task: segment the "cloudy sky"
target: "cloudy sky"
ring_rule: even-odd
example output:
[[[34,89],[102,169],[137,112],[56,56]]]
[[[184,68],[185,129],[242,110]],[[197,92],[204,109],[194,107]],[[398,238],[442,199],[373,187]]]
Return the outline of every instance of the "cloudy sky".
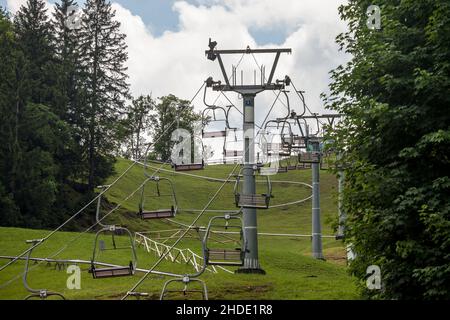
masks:
[[[292,48],[292,54],[281,57],[275,78],[282,79],[285,75],[289,75],[298,89],[304,90],[308,105],[315,112],[324,112],[319,94],[327,90],[329,82],[329,71],[349,59],[343,54],[339,52],[333,38],[345,29],[345,25],[339,20],[337,8],[345,0],[186,0],[182,1],[168,0],[113,0],[113,5],[117,18],[122,24],[122,31],[127,34],[129,79],[132,95],[151,94],[156,97],[171,93],[186,99],[190,99],[208,76],[221,80],[218,63],[207,60],[203,51],[207,49],[208,38],[218,41],[218,49],[233,49],[283,47]],[[274,92],[264,92],[257,97],[257,120],[262,121],[274,98]],[[238,71],[243,70],[244,82],[253,84],[254,70],[258,69],[252,55],[246,55],[240,65]],[[0,5],[14,13],[27,0],[0,0]],[[266,66],[267,77],[273,60],[272,55],[256,55],[257,62]],[[231,72],[231,65],[236,64],[241,56],[233,56],[224,61],[229,75]],[[272,115],[281,116],[287,109],[279,102]],[[237,95],[229,93],[229,97],[238,107],[242,104]],[[290,103],[295,108],[299,109],[299,101],[292,94]],[[193,102],[198,110],[202,109],[202,97]],[[208,100],[215,100],[217,93],[208,94]],[[239,122],[239,114],[233,114],[233,118]],[[227,104],[222,96],[217,102]],[[48,1],[50,7],[55,1]]]

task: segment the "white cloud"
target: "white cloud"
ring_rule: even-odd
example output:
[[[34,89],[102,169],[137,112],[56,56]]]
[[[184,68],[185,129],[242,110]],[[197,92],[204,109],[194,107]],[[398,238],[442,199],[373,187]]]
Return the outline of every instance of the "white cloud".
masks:
[[[218,48],[224,49],[252,47],[275,47],[272,45],[258,46],[248,30],[252,28],[271,28],[282,26],[291,32],[280,47],[290,47],[293,51],[292,55],[281,56],[276,75],[279,80],[287,74],[292,78],[298,89],[305,90],[308,104],[314,112],[324,112],[319,94],[327,90],[329,81],[329,71],[344,61],[346,57],[338,52],[334,40],[336,35],[344,30],[344,24],[339,20],[337,8],[344,0],[332,0],[320,1],[308,0],[296,1],[282,0],[278,1],[266,0],[202,0],[196,5],[181,1],[176,2],[173,7],[179,18],[179,30],[175,32],[166,32],[159,37],[153,36],[140,17],[132,14],[129,10],[114,2],[118,20],[122,22],[122,30],[128,35],[129,57],[128,63],[132,93],[136,95],[153,92],[154,97],[171,93],[189,100],[204,80],[211,75],[216,79],[222,79],[218,63],[207,60],[204,55],[209,37],[218,42]],[[258,119],[262,121],[274,97],[273,93],[266,92],[258,95]],[[240,67],[247,69],[243,81],[253,80],[253,71],[256,67],[251,56],[246,56]],[[266,77],[273,60],[273,56],[258,56],[257,59],[266,66]],[[231,64],[235,64],[239,56],[224,61],[229,76],[231,72]],[[241,102],[234,94],[230,93],[233,102],[240,106]],[[274,111],[279,116],[284,113],[285,108],[281,106]],[[195,102],[198,109],[204,108],[200,98]],[[291,103],[298,106],[298,102],[293,95]],[[214,99],[215,95],[210,92],[209,99]]]
[[[14,14],[15,13],[19,10],[22,5],[26,5],[27,0],[7,0],[7,7],[10,12]],[[54,6],[47,1],[45,1],[46,8],[48,9],[52,9],[53,7]]]
[[[13,13],[14,13],[19,10],[22,5],[25,5],[27,0],[7,0],[7,6],[9,11]]]
[[[204,54],[209,37],[218,42],[218,48],[224,49],[252,47],[278,47],[274,45],[258,46],[248,30],[253,29],[286,29],[288,35],[284,43],[278,46],[292,48],[292,55],[283,55],[280,60],[275,78],[283,78],[286,74],[290,76],[297,88],[306,91],[305,96],[313,112],[324,112],[319,94],[327,90],[329,82],[329,71],[346,60],[345,56],[338,52],[334,40],[335,36],[345,28],[344,24],[339,20],[337,8],[344,0],[304,0],[300,1],[284,0],[198,0],[196,4],[190,4],[185,1],[178,1],[172,6],[179,19],[179,27],[177,32],[167,31],[158,37],[154,36],[140,17],[118,3],[113,3],[117,18],[122,24],[122,32],[126,33],[129,54],[128,65],[132,95],[152,93],[155,98],[171,93],[186,99],[190,99],[206,78],[211,75],[215,79],[222,79],[218,63],[207,60]],[[273,92],[265,92],[257,96],[257,120],[262,121],[274,97]],[[244,81],[253,81],[253,71],[256,67],[251,56],[246,55],[240,67],[247,70],[244,76]],[[274,57],[261,55],[257,57],[258,61],[266,66],[266,77]],[[14,12],[27,0],[7,0],[9,10]],[[231,64],[235,64],[240,56],[224,59],[228,74],[231,73]],[[194,103],[199,110],[203,108],[202,92]],[[235,104],[240,107],[241,102],[234,93],[229,93],[230,97]],[[285,110],[282,105],[274,109],[274,115],[281,116]],[[298,108],[300,102],[292,95],[291,105]],[[213,101],[216,93],[209,92],[208,99]],[[239,114],[233,114],[234,119],[239,119]],[[222,97],[219,101],[226,102]]]

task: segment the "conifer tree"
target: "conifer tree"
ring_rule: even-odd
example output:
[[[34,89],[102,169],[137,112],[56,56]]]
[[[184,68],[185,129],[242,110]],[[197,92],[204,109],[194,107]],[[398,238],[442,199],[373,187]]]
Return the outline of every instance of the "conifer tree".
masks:
[[[83,150],[87,163],[87,175],[88,185],[91,190],[113,171],[114,153],[119,148],[117,119],[123,114],[125,101],[129,94],[125,63],[128,57],[126,50],[125,35],[120,32],[120,23],[114,20],[115,13],[111,7],[111,3],[104,0],[87,0],[84,8],[81,29],[79,34],[81,61],[83,72],[84,90],[86,98],[85,109],[79,110],[82,114],[85,123],[83,136],[86,143]]]

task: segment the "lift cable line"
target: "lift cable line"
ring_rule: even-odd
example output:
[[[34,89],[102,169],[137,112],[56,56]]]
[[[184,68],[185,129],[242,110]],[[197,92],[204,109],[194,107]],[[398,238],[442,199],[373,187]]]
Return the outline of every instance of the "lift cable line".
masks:
[[[274,103],[263,121],[263,126],[266,121],[278,99],[280,93],[283,92],[287,97],[288,118],[290,113],[289,100],[284,87],[290,84],[290,79],[286,76],[284,80],[277,80],[273,83],[272,81],[278,60],[281,52],[291,52],[290,49],[262,49],[252,50],[248,46],[246,50],[214,50],[217,43],[210,40],[210,50],[205,52],[210,60],[218,59],[226,84],[227,85],[223,85],[219,82],[214,82],[212,78],[208,78],[199,89],[190,103],[192,102],[205,85],[205,96],[206,94],[206,88],[211,86],[214,91],[221,91],[215,101],[222,94],[231,102],[223,91],[235,91],[242,95],[244,108],[242,113],[244,117],[244,132],[248,129],[252,130],[252,137],[244,135],[245,144],[243,162],[242,176],[244,181],[242,194],[245,197],[256,193],[250,189],[255,189],[256,180],[255,175],[256,166],[254,163],[254,145],[255,141],[254,128],[254,98],[257,93],[266,90],[280,90],[275,99]],[[194,292],[200,292],[203,298],[207,300],[207,293],[206,284],[201,280],[195,279],[205,271],[208,264],[211,265],[217,264],[221,265],[229,263],[236,265],[243,266],[240,270],[245,272],[258,273],[265,273],[260,267],[258,261],[256,222],[256,208],[261,208],[260,206],[246,205],[237,200],[236,203],[240,210],[228,213],[224,216],[218,216],[211,219],[206,230],[203,241],[201,241],[203,254],[203,268],[192,274],[182,275],[170,274],[178,278],[167,281],[164,285],[161,295],[161,299],[165,298],[165,294],[173,291],[167,289],[172,283],[181,282],[185,285],[184,293],[186,293],[187,285],[192,281],[201,284],[201,290],[194,290]],[[261,85],[256,85],[256,79],[254,85],[235,85],[235,80],[231,86],[229,80],[226,74],[220,55],[242,53],[238,66],[245,55],[251,53],[256,60],[253,53],[276,53],[276,55],[268,81],[265,84],[265,75],[260,76],[263,80]],[[214,219],[225,219],[225,229],[231,220],[236,220],[241,221],[240,234],[241,244],[239,250],[226,251],[226,249],[220,250],[212,249],[208,248],[208,237],[215,231],[211,231]],[[160,258],[145,274],[138,282],[121,300],[125,299],[130,295],[141,296],[134,291],[162,261],[170,252],[186,235],[193,227],[204,213],[207,212],[209,207],[224,187],[230,180],[239,164],[237,163],[214,195],[208,202],[191,224],[173,244],[165,250]],[[141,188],[143,193],[145,184],[149,181],[155,181],[159,182],[159,177],[153,174],[149,176],[146,173],[146,180],[122,202],[107,214],[99,220],[99,204],[98,206],[96,223],[85,231],[86,232],[98,224],[104,228],[98,232],[108,229],[114,232],[117,226],[102,225],[101,221],[118,208]],[[62,228],[62,227],[85,209],[83,208],[62,225],[52,232],[46,237],[34,242],[32,247],[28,250],[27,269],[26,267],[25,278],[28,271],[28,262],[33,249]],[[102,195],[134,166],[138,163],[140,159],[136,159],[130,167],[110,185],[105,187],[103,191],[89,203],[86,207],[97,199],[99,203]],[[313,255],[314,253],[314,239],[317,235],[321,237],[320,233],[315,232],[314,227],[314,223],[315,217],[314,212],[317,198],[315,198],[316,188],[317,182],[313,179],[313,242]],[[320,130],[318,114],[312,114],[310,118],[315,118],[318,123],[318,129],[313,142],[316,150],[319,140],[318,135]],[[266,174],[268,192],[265,194],[266,198],[265,208],[269,208],[268,201],[271,197],[271,182]],[[305,122],[306,117],[304,115],[306,107],[302,93],[296,91],[305,107],[301,116]],[[136,269],[136,261],[130,263],[130,276]],[[23,255],[17,257],[7,265],[0,268],[0,271],[19,259],[23,259]],[[148,151],[155,142],[148,145],[145,154],[146,159]],[[242,212],[244,212],[244,219],[235,217]],[[94,245],[94,254],[92,260],[92,266],[94,266],[95,254],[96,247]],[[237,176],[236,183],[239,187],[240,173]],[[255,229],[254,232],[247,232],[250,227]],[[227,109],[226,116],[226,120],[228,123],[228,115],[229,109]],[[156,172],[160,171],[165,163],[162,163],[160,167]],[[63,251],[69,245],[67,245],[55,255]],[[224,231],[225,234],[235,234],[232,232]],[[178,122],[178,118],[169,126],[170,128],[174,122]],[[111,268],[106,268],[108,274]],[[147,167],[145,158],[145,172]],[[171,196],[175,196],[174,189]],[[252,174],[248,174],[251,168]],[[93,275],[95,278],[95,271],[93,270]],[[254,213],[254,222],[253,219],[252,213]],[[308,199],[303,199],[300,201],[305,201]],[[99,234],[97,232],[96,241]]]
[[[88,232],[94,228],[98,223],[98,222],[95,222],[95,223],[86,229],[70,240],[61,248],[51,255],[44,259],[51,259],[57,256],[66,249],[74,242],[81,238],[82,235]],[[103,220],[122,206],[122,204],[128,200],[136,194],[146,182],[145,180],[144,182],[133,191],[125,198],[111,210],[101,218],[99,218],[99,222]],[[37,267],[41,262],[38,263],[29,269],[31,270]],[[12,260],[16,259],[17,260],[23,258],[18,256]],[[8,281],[3,284],[0,287],[1,288],[5,286],[5,283],[10,282]],[[162,164],[161,167],[162,169]],[[41,240],[43,239],[38,239]]]
[[[78,212],[70,219],[72,219],[84,210],[91,204],[100,197],[106,192],[130,170],[140,159],[136,159],[130,167],[110,185],[102,192],[89,203]],[[23,253],[5,265],[0,268],[0,271],[12,264],[29,251],[27,250]],[[37,246],[47,239],[61,228],[64,226],[62,225],[45,238],[39,243],[35,245]],[[58,255],[68,247],[69,243],[72,243],[74,241],[70,241],[68,244],[55,253],[53,257]],[[191,100],[190,103],[194,100],[205,84],[204,82]],[[106,218],[109,214],[118,209],[121,206],[119,205],[101,219]],[[152,142],[154,143],[148,145],[145,153],[146,155],[150,147],[156,142]],[[178,121],[174,120],[168,127],[165,131],[167,131],[172,125]],[[82,234],[92,229],[95,225],[95,224],[84,231]],[[243,59],[244,53],[238,63],[238,66]],[[141,186],[131,194],[133,195]],[[74,238],[76,239],[80,237],[79,236]],[[33,249],[35,248],[33,247],[28,250]],[[130,197],[127,197],[125,201]],[[160,137],[156,140],[158,141]],[[147,182],[145,180],[144,184]],[[220,97],[220,92],[219,95]]]
[[[17,261],[18,261],[18,258],[22,257],[35,248],[43,243],[60,230],[71,221],[74,219],[92,204],[101,196],[105,193],[120,180],[137,164],[137,160],[141,160],[142,159],[137,159],[122,173],[106,188],[68,219],[42,239],[42,241],[35,243],[31,247],[20,254],[14,259],[4,265],[0,267],[0,272]],[[145,154],[147,153],[151,146],[152,146],[161,139],[164,135],[176,122],[176,120],[171,123],[159,137],[152,143],[148,145]],[[190,100],[189,105],[194,100],[201,91],[205,85],[203,82],[202,84],[195,94],[193,98]]]
[[[36,297],[42,299],[46,299],[50,296],[56,296],[64,300],[65,300],[65,298],[62,294],[55,292],[50,291],[46,289],[34,289],[29,286],[27,279],[28,274],[29,270],[29,264],[32,251],[32,248],[27,254],[25,264],[25,270],[23,274],[23,283],[26,290],[30,292],[30,294],[24,298],[24,300],[28,300]],[[43,240],[39,239],[35,239],[33,240],[27,240],[26,243],[34,245],[34,244]]]
[[[188,176],[196,178],[204,179],[210,181],[223,182],[228,180],[223,179],[205,176],[187,173],[185,172],[176,172],[175,174]],[[304,182],[284,180],[271,180],[272,183],[293,184],[305,186],[312,189],[312,185]],[[274,205],[269,206],[269,209],[293,205],[301,203],[311,199],[311,195],[305,199],[297,200],[293,202],[286,203]],[[179,211],[196,211],[201,209],[193,209],[179,208]],[[217,210],[216,210],[210,212],[228,212],[231,210],[223,210],[219,211]],[[166,169],[159,170],[170,173],[174,173],[170,170]],[[256,180],[257,183],[264,182]],[[148,166],[150,168],[154,168],[156,167]],[[142,165],[144,163],[139,163]],[[231,182],[233,181],[228,181]]]
[[[140,280],[129,290],[121,300],[125,299],[131,294],[129,293],[134,291],[148,276],[164,259],[167,254],[178,244],[189,231],[188,228],[171,246],[169,249],[164,252],[158,260]],[[191,225],[193,225],[199,220],[206,210],[211,204],[215,199],[224,187],[228,181],[225,181],[215,193],[205,206],[201,213],[194,219]],[[228,180],[229,180],[239,164],[236,164],[231,172],[228,176]]]
[[[167,248],[160,258],[149,270],[125,295],[121,300],[125,299],[131,295],[138,295],[140,294],[135,292],[136,288],[148,277],[149,273],[157,267],[164,259],[169,253],[185,236],[193,227],[196,223],[206,211],[217,196],[229,181],[239,164],[237,163],[227,178],[197,216],[190,225],[172,245],[171,247]],[[249,152],[250,148],[254,146],[254,140],[252,140],[251,143],[247,143],[244,154],[246,154]],[[206,268],[206,258],[204,255],[204,266],[202,271],[198,272],[195,276],[196,277],[203,273]],[[185,283],[186,286],[189,282],[191,277],[185,276],[181,281]],[[205,238],[202,242],[203,251],[205,256]],[[269,117],[272,107],[266,116],[264,122]],[[211,82],[213,80],[209,77],[206,83]],[[161,298],[162,298],[166,286],[164,286],[163,291]],[[240,210],[246,210],[242,206]],[[245,230],[245,223],[243,227]]]
[[[211,204],[227,183],[230,182],[230,179],[235,171],[239,165],[238,162],[233,168],[231,172],[213,196],[208,202],[191,224],[172,245],[172,246],[166,249],[160,257],[160,258],[149,270],[149,272],[144,275],[126,294],[121,300],[125,299],[129,296],[139,294],[135,292],[136,288],[147,278],[151,271],[155,269],[164,259],[169,253],[184,237],[193,227],[196,223],[206,211]],[[182,281],[186,284],[189,282],[191,277],[187,276],[183,277]],[[196,276],[198,276],[203,273],[206,266],[206,260],[204,255],[204,267],[201,273],[197,273]],[[203,252],[205,253],[204,241],[202,241]],[[164,285],[163,294],[166,287]],[[162,293],[161,298],[164,297]],[[249,144],[248,148],[251,146]],[[267,114],[266,120],[268,116]]]
[[[133,167],[142,159],[136,159],[124,172],[101,192],[93,199],[86,205],[64,223],[44,238],[41,239],[28,249],[18,256],[17,256],[8,263],[1,267],[0,270],[1,271],[17,261],[29,252],[30,252],[39,245],[49,238],[70,221],[72,220],[83,211],[91,204],[96,200],[99,200],[104,193],[105,193],[127,173]],[[135,194],[139,190],[143,187],[148,180],[147,178],[143,183],[120,203],[103,217],[99,221],[97,216],[97,222],[85,230],[81,233],[80,233],[54,254],[50,256],[52,258],[58,255],[68,247],[73,242],[81,237],[81,235],[89,231],[99,223],[113,212],[120,208],[122,204]],[[145,157],[153,144],[154,145],[177,121],[177,117],[166,129],[156,140],[156,141],[148,145],[144,154]],[[189,103],[190,105],[202,89],[205,83],[203,83]],[[161,168],[166,163],[164,163],[159,167]],[[160,171],[158,169],[156,172]]]

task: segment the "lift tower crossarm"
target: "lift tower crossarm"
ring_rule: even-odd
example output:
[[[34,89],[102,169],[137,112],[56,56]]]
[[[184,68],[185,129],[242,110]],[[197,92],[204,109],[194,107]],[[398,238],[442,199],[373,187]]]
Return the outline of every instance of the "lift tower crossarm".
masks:
[[[285,85],[284,83],[272,83],[275,72],[281,53],[292,53],[292,50],[288,48],[274,49],[251,49],[248,47],[242,50],[216,50],[215,47],[218,43],[210,41],[209,45],[210,49],[205,51],[205,55],[211,60],[217,59],[219,63],[222,74],[226,84],[213,84],[213,91],[234,91],[243,94],[256,94],[265,90],[280,90],[284,89]],[[221,55],[230,54],[253,54],[256,53],[276,53],[275,57],[267,83],[263,83],[260,85],[230,85],[229,79],[225,68],[223,62]]]
[[[264,49],[254,49],[246,48],[248,49],[238,50],[240,49],[234,50],[215,50],[215,49],[212,51],[215,54],[241,54],[262,53],[292,53],[292,49],[288,48]],[[205,54],[207,54],[211,53],[211,51],[212,50],[207,50],[206,49]]]

